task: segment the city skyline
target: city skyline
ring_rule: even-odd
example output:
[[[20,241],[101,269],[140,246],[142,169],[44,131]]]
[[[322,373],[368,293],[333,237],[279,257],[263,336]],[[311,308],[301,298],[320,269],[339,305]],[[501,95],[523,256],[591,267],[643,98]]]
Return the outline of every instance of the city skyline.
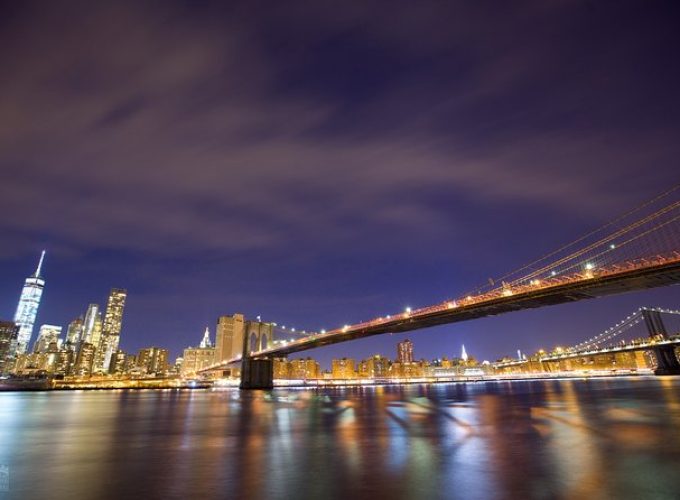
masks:
[[[680,2],[627,0],[387,2],[374,0],[316,1],[0,0],[0,498],[45,499],[187,498],[404,500],[676,498],[680,489],[680,268]]]
[[[167,338],[163,341],[149,342],[143,337],[130,339],[126,338],[125,344],[130,344],[129,350],[135,352],[149,345],[156,345],[169,349],[171,358],[180,357],[186,347],[191,347],[192,343],[186,343],[191,337],[193,332],[186,335],[173,338]],[[85,312],[80,316],[84,321],[82,336],[85,340],[91,340],[93,332],[96,336],[95,343],[97,344],[104,339],[104,319],[99,304],[90,303]],[[390,347],[383,341],[369,338],[350,342],[355,345],[347,355],[359,358],[377,353],[383,355],[389,353]],[[347,343],[338,346],[322,347],[314,350],[315,356],[324,367],[331,367],[331,361],[340,357],[344,357],[343,347],[346,351]],[[110,327],[119,332],[114,337],[114,349],[107,345],[106,353],[101,353],[102,358],[98,363],[108,365],[112,352],[117,349],[120,336],[121,321],[120,313],[109,319],[114,324]],[[451,344],[451,348],[445,349],[425,350],[427,354],[420,359],[436,359],[442,355],[456,358],[455,351],[461,347],[465,350],[465,339],[470,337],[464,337],[459,345]],[[568,340],[564,338],[551,342],[541,338],[538,342],[528,347],[518,348],[517,351],[535,352],[539,349],[561,344],[567,344]],[[504,352],[496,351],[491,354],[483,354],[478,357],[485,360],[493,361],[512,354],[515,351],[511,349]],[[111,287],[106,311],[112,311],[111,306],[112,296],[116,297],[116,292],[122,292],[122,304],[125,305],[126,290]],[[652,296],[663,295],[662,289],[628,294],[633,296],[640,295]],[[34,281],[36,273],[41,271],[45,251],[42,253],[37,270],[26,279]],[[66,341],[68,334],[67,326],[73,321],[68,321],[62,325],[58,325],[64,330],[63,340]],[[661,306],[672,308],[677,307],[677,301],[664,301]],[[213,324],[216,334],[219,330],[220,319],[226,315],[220,314]],[[402,338],[408,342],[408,333],[402,334],[389,334],[390,338]],[[32,350],[38,339],[34,334],[27,348],[27,352]],[[304,359],[309,353],[293,354],[290,359]],[[36,317],[35,326],[54,326],[37,319]],[[452,338],[446,340],[445,345],[455,341],[456,334],[451,332]],[[582,336],[587,332],[579,332],[576,337]],[[420,337],[423,333],[417,332],[415,337]],[[61,317],[68,316],[70,313],[62,313]],[[452,325],[448,328],[460,327],[460,325]],[[474,338],[469,344],[476,345]],[[304,330],[297,327],[298,334]],[[91,320],[89,327],[87,320],[89,316]],[[591,333],[596,333],[597,329],[593,328]],[[272,317],[267,321],[276,322]],[[608,325],[607,321],[605,318],[605,325]],[[120,299],[114,299],[114,303]],[[247,318],[243,320],[253,321]],[[573,307],[572,303],[567,305]],[[289,328],[293,328],[292,323]]]
[[[0,62],[13,77],[0,83],[0,115],[8,120],[0,137],[0,202],[4,246],[0,250],[0,317],[11,320],[18,290],[37,252],[48,247],[51,265],[39,321],[68,325],[70,315],[116,284],[135,296],[126,313],[126,340],[132,349],[165,343],[178,354],[195,331],[222,315],[238,312],[310,330],[324,329],[446,299],[533,260],[676,184],[678,108],[677,28],[665,8],[626,2],[614,11],[599,5],[583,8],[565,3],[548,10],[534,4],[486,10],[483,6],[417,5],[412,13],[384,12],[374,4],[346,6],[342,16],[327,16],[319,8],[295,3],[262,11],[246,4],[232,10],[212,3],[199,9],[168,1],[162,18],[139,4],[60,6],[24,2],[6,7],[3,43],[17,49],[0,54]],[[438,353],[444,341],[456,352],[460,343],[486,358],[572,339],[605,326],[621,312],[643,305],[677,306],[673,289],[632,294],[418,332],[424,352]],[[390,349],[376,338],[320,351],[322,358]],[[92,29],[91,19],[110,20],[103,29]]]

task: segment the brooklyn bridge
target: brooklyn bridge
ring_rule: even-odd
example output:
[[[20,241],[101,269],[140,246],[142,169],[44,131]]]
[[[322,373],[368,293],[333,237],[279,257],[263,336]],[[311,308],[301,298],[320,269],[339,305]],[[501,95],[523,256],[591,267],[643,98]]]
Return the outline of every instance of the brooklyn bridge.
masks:
[[[296,332],[291,338],[292,331],[271,323],[271,334],[263,336],[255,332],[246,334],[241,354],[222,360],[205,370],[221,370],[241,364],[241,388],[270,388],[273,383],[273,358],[320,347],[381,334],[405,332],[527,309],[602,297],[615,294],[672,285],[680,282],[680,201],[677,197],[680,186],[675,187],[567,244],[497,279],[492,279],[468,292],[433,305],[404,310],[328,330]],[[680,373],[680,366],[675,356],[656,349],[664,373]],[[650,329],[650,335],[659,333]]]

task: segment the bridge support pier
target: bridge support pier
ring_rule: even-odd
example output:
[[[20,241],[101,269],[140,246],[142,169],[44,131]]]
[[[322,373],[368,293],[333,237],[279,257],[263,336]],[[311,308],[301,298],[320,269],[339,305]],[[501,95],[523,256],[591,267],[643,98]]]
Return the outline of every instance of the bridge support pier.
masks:
[[[680,375],[680,364],[675,353],[675,345],[667,345],[665,346],[660,346],[653,349],[655,355],[657,360],[657,367],[654,371],[655,375]]]
[[[273,360],[268,358],[262,359],[254,359],[245,357],[242,362],[240,389],[245,390],[252,390],[256,389],[265,390],[271,390],[273,387]]]

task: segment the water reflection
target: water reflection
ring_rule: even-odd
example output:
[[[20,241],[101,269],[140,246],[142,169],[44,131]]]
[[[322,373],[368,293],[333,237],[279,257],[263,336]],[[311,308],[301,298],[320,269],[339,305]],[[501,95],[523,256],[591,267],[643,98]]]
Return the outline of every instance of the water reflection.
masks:
[[[0,494],[10,498],[347,498],[353,500],[363,498],[676,498],[680,487],[680,379],[662,377],[579,381],[554,381],[423,386],[337,388],[315,391],[277,390],[270,393],[256,392],[148,391],[25,393],[0,393],[0,463],[10,466],[10,492]]]

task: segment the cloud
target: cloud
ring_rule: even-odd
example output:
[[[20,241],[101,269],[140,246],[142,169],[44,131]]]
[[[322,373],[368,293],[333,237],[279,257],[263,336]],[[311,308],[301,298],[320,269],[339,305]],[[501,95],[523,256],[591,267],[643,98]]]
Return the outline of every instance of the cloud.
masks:
[[[426,234],[427,228],[462,217],[435,202],[444,196],[466,199],[471,209],[484,203],[535,204],[556,212],[614,212],[635,198],[637,182],[612,179],[638,176],[642,164],[658,164],[678,149],[659,139],[667,130],[611,130],[578,116],[606,87],[593,94],[587,86],[597,81],[596,56],[586,54],[581,62],[569,62],[569,22],[551,37],[548,32],[563,15],[578,16],[578,7],[567,1],[552,10],[534,2],[514,11],[492,12],[482,7],[452,9],[440,4],[387,12],[376,4],[353,4],[330,16],[323,6],[293,5],[255,14],[246,4],[224,9],[219,6],[190,7],[165,3],[162,10],[138,3],[45,5],[26,3],[1,28],[5,50],[0,62],[8,75],[0,83],[0,212],[5,213],[0,230],[20,236],[18,247],[40,237],[79,250],[107,248],[177,254],[193,251],[246,251],[296,247],[303,240],[322,247],[361,240],[368,246],[390,241],[395,225]],[[648,172],[641,189],[657,185],[671,175],[664,168]],[[581,85],[562,72],[566,69],[581,69]]]

